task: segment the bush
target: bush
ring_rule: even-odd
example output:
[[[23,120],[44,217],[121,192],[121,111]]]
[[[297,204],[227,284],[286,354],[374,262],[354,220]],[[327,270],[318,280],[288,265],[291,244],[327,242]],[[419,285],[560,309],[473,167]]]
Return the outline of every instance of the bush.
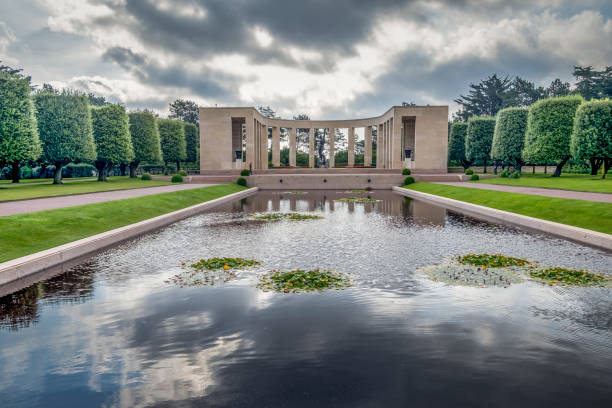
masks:
[[[402,171],[402,175],[409,175],[411,174],[411,170],[407,168],[403,168]]]
[[[236,184],[240,185],[241,186],[247,186],[247,180],[245,178],[241,177],[236,180]]]
[[[582,97],[575,95],[565,97],[544,99],[536,102],[529,108],[523,154],[523,160],[530,163],[557,163],[557,167],[553,176],[559,176],[563,167],[570,157],[570,141],[574,126],[574,118],[578,107],[583,101]]]
[[[250,171],[246,169],[243,169],[242,171],[241,169],[240,176],[248,176],[250,175]]]
[[[491,159],[517,164],[522,162],[521,158],[524,145],[525,135],[527,124],[528,109],[520,107],[511,107],[499,111],[496,117],[496,121],[491,151]]]
[[[479,180],[479,176],[476,174],[472,174],[470,178],[471,181],[474,181]]]
[[[517,179],[521,177],[521,173],[517,170],[516,170],[512,173],[511,177],[515,179]]]
[[[182,183],[183,181],[183,177],[179,174],[174,174],[171,179],[171,182],[176,183]]]
[[[189,174],[184,170],[179,170],[177,174],[181,175],[182,176],[186,176]]]
[[[474,171],[472,169],[468,168],[465,172],[466,175],[473,175],[474,173]]]
[[[406,177],[404,181],[404,185],[407,185],[415,183],[415,181],[414,177],[410,176],[408,177]]]
[[[141,180],[146,181],[152,180],[152,178],[151,174],[147,173],[144,173],[143,175],[142,173]]]
[[[507,178],[509,177],[509,173],[508,170],[503,170],[500,175],[501,178]]]

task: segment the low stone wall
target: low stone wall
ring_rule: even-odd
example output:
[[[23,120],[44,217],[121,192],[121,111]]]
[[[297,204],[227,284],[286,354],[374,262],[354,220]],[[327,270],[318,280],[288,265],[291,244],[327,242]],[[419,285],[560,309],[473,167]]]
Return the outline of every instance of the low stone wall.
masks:
[[[520,227],[561,237],[575,242],[607,250],[612,252],[612,235],[572,226],[531,217],[452,199],[399,187],[393,187],[393,190],[400,195],[433,203],[462,214],[489,222]]]
[[[257,192],[257,188],[250,189],[222,197],[126,226],[92,236],[53,248],[2,263],[0,263],[0,290],[3,285],[28,278],[33,275],[52,269],[54,273],[60,273],[65,271],[89,256],[127,240],[163,227],[188,217],[196,215],[203,211],[231,201],[249,196]]]

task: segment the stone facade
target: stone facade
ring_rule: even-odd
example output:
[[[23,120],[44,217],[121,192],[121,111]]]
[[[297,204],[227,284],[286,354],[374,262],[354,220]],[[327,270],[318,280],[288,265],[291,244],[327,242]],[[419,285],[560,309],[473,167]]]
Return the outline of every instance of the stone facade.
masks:
[[[448,106],[393,106],[381,116],[370,118],[346,120],[292,120],[267,118],[251,107],[200,107],[201,172],[248,168],[255,170],[268,169],[268,152],[271,147],[272,154],[272,167],[280,167],[280,128],[284,128],[289,136],[289,167],[296,167],[296,129],[309,129],[309,166],[314,168],[315,160],[313,129],[327,129],[327,135],[333,135],[336,128],[348,128],[348,167],[355,166],[355,128],[364,128],[364,167],[375,166],[384,169],[400,169],[405,167],[424,172],[436,172],[446,173],[447,167],[448,129]],[[329,167],[334,167],[334,157],[335,149],[333,137],[328,137],[329,157]],[[376,162],[373,164],[372,133],[374,128],[377,133],[377,143]],[[243,133],[246,134],[245,149],[242,148]]]

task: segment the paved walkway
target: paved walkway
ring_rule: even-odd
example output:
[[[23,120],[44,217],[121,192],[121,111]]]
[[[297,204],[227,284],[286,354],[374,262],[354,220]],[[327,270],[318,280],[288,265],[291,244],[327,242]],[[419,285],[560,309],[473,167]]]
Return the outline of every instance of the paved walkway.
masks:
[[[6,202],[0,202],[0,216],[5,216],[66,207],[130,198],[197,188],[213,185],[215,184],[176,184],[171,185],[112,191],[82,194],[52,197]]]
[[[466,182],[438,182],[434,184],[441,184],[453,186],[473,188],[487,190],[510,192],[551,197],[557,198],[576,199],[597,202],[601,202],[612,203],[612,194],[605,193],[585,192],[565,190],[531,187],[524,187],[493,184]]]

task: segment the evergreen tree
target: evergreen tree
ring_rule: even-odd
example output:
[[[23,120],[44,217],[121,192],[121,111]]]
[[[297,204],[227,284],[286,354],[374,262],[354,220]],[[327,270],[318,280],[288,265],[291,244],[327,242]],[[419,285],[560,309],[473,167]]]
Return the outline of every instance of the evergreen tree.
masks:
[[[185,122],[192,123],[199,127],[199,107],[197,103],[193,101],[185,99],[176,99],[175,101],[169,104],[169,109],[170,111],[169,118],[175,119],[179,119]]]
[[[546,97],[559,97],[566,96],[570,94],[570,84],[567,82],[563,82],[558,78],[551,82],[550,86],[546,90]]]
[[[186,146],[186,161],[188,162],[195,163],[197,160],[197,154],[199,138],[198,131],[197,127],[193,123],[184,122],[184,130]]]
[[[495,124],[495,118],[493,117],[479,116],[481,117],[473,116],[468,121],[468,125],[465,144],[465,154],[467,160],[475,161],[479,160],[483,161],[484,171],[486,173],[487,162],[490,156]]]
[[[186,160],[186,146],[183,122],[181,120],[169,119],[162,119],[158,121],[158,126],[161,144],[162,156],[166,167],[165,172],[167,174],[167,164],[173,162],[177,163],[177,170],[180,170],[180,162]]]
[[[141,162],[157,162],[161,160],[161,156],[160,139],[155,115],[151,111],[146,110],[142,111],[129,113],[129,120],[130,132],[134,153],[134,159],[129,163],[130,178],[135,178],[137,169]]]
[[[612,165],[612,100],[598,100],[583,103],[579,106],[576,112],[574,127],[571,139],[570,150],[573,158],[579,161],[590,161],[592,168],[592,174],[595,174],[602,163],[604,166],[602,177],[603,179]]]
[[[465,170],[471,166],[472,162],[466,159],[465,150],[465,143],[468,125],[467,123],[463,122],[454,122],[451,126],[449,145],[449,161],[459,161]]]
[[[100,107],[95,107],[91,109],[94,138],[97,152],[97,157],[94,163],[98,171],[98,181],[106,181],[109,171],[113,165],[124,163],[129,163],[134,157],[134,155],[131,138],[129,131],[129,125],[128,116],[123,106],[116,104],[111,104]]]
[[[512,164],[519,172],[523,164],[522,157],[522,152],[524,145],[525,135],[527,124],[527,117],[528,109],[520,107],[513,107],[500,110],[497,114],[491,152],[491,158],[494,162],[499,161]]]
[[[499,78],[496,73],[477,84],[470,84],[468,95],[462,95],[454,101],[462,107],[457,114],[458,118],[465,122],[470,116],[494,116],[501,109],[512,105],[513,96],[511,91],[512,89],[513,81],[507,76],[503,78]]]

